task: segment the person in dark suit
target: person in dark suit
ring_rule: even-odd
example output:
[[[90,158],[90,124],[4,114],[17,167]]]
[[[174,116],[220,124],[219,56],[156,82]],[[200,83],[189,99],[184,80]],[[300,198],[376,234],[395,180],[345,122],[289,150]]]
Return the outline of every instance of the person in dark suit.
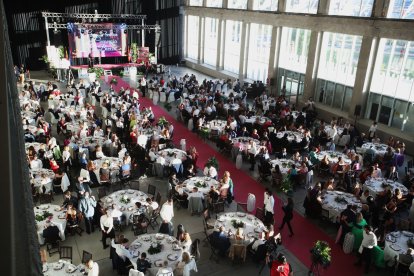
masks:
[[[214,247],[218,249],[221,256],[225,256],[226,252],[227,252],[231,245],[230,240],[226,233],[225,234],[225,230],[224,226],[219,227],[219,231],[215,231],[211,234],[210,235],[211,242],[213,246]]]
[[[285,224],[285,222],[288,226],[290,232],[289,236],[291,237],[294,235],[290,221],[292,220],[293,216],[293,209],[294,205],[293,201],[291,197],[289,197],[286,205],[282,206],[282,207],[284,214],[283,220],[281,225],[278,230],[282,230]]]
[[[59,228],[55,225],[50,223],[45,229],[44,229],[42,234],[46,241],[55,242],[59,240],[60,240],[59,232]]]

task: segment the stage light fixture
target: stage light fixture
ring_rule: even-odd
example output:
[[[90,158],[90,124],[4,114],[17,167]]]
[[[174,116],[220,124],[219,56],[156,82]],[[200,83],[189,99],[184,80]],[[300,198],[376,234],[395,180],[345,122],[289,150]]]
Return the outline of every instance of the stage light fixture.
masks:
[[[125,34],[127,34],[127,30],[125,28],[124,33]]]

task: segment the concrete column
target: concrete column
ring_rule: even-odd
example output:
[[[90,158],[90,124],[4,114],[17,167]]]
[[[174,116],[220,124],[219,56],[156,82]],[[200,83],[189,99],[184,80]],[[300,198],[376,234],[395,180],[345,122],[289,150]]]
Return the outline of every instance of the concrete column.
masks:
[[[188,55],[188,15],[184,15],[185,27],[185,45],[184,45],[185,47],[184,54],[187,59]]]
[[[205,23],[204,17],[200,16],[199,19],[199,27],[198,46],[198,56],[197,60],[199,64],[201,64],[203,63],[204,55],[204,21]]]
[[[279,0],[278,3],[278,12],[286,12],[286,0]]]
[[[374,0],[373,8],[371,17],[379,18],[382,17],[386,17],[388,12],[390,1],[391,0]]]
[[[351,101],[350,106],[348,112],[348,116],[353,119],[354,115],[355,105],[361,105],[361,118],[365,113],[366,103],[369,91],[369,84],[370,84],[375,63],[375,58],[370,58],[376,56],[378,49],[379,39],[374,39],[373,37],[369,37],[365,36],[367,37],[363,37],[360,51],[355,80]]]
[[[228,0],[223,0],[222,3],[222,8],[227,9],[228,7]]]
[[[319,0],[318,8],[317,10],[317,14],[323,15],[327,15],[329,14],[330,0]]]
[[[219,54],[220,55],[219,66],[220,70],[223,70],[224,68],[224,59],[225,53],[224,49],[226,41],[226,20],[222,19],[222,23],[221,41],[220,49],[221,55]]]
[[[218,70],[222,69],[220,67],[221,49],[222,35],[222,24],[224,20],[223,20],[219,18],[218,21],[217,39],[217,45],[216,50],[217,48],[216,59],[216,66],[217,70]]]
[[[269,92],[272,96],[277,90],[276,88],[275,90],[276,79],[275,74],[276,72],[275,67],[278,65],[275,65],[275,60],[278,59],[278,54],[277,56],[275,55],[277,42],[279,42],[279,47],[280,45],[280,38],[278,41],[278,28],[281,28],[279,27],[273,26],[272,31],[272,38],[270,47],[269,58],[268,73],[268,77],[269,79],[273,79],[273,85],[269,85],[270,92],[269,90]]]
[[[257,0],[248,0],[247,5],[247,10],[253,10],[253,1],[259,1]]]
[[[249,24],[243,21],[242,22],[242,30],[240,40],[241,41],[240,46],[239,68],[239,78],[241,86],[243,86],[245,76],[244,71],[244,64],[246,51],[246,44],[248,48],[248,41],[246,41],[247,34],[246,30],[248,25]]]
[[[321,51],[322,37],[322,32],[312,31],[310,37],[308,54],[306,70],[303,99],[305,102],[309,97],[313,97],[315,90],[317,75],[317,73]]]
[[[207,3],[207,0],[203,0],[202,5],[202,7],[206,7],[207,5],[206,1]]]

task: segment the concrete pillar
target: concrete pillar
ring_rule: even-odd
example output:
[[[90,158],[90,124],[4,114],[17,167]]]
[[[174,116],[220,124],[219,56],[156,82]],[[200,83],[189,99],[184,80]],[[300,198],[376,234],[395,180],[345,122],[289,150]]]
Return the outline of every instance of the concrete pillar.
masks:
[[[317,10],[317,14],[323,15],[327,15],[329,14],[330,0],[319,0],[318,8]]]
[[[248,36],[246,30],[249,24],[243,21],[242,22],[242,29],[240,41],[241,41],[240,46],[239,68],[239,78],[241,86],[243,86],[245,74],[244,73],[244,64],[246,52],[246,44],[248,48],[248,43],[249,43],[246,38]]]
[[[187,59],[188,55],[188,15],[184,15],[185,32],[185,36],[184,55]]]
[[[275,65],[275,61],[278,60],[279,55],[276,55],[276,48],[279,48],[280,44],[280,39],[278,39],[278,28],[282,29],[279,27],[273,26],[272,31],[272,38],[270,47],[269,58],[268,73],[268,77],[270,80],[273,79],[273,85],[269,85],[269,92],[272,96],[273,95],[275,94],[277,90],[276,83],[277,76],[275,76],[276,72],[277,72],[276,68],[278,65],[278,61]]]
[[[388,10],[389,8],[390,0],[374,0],[372,13],[371,17],[378,18],[383,17],[387,17]]]
[[[221,42],[219,46],[219,49],[220,53],[218,53],[219,57],[219,62],[218,64],[219,70],[223,70],[224,68],[224,56],[225,54],[224,49],[226,41],[226,34],[225,36],[226,30],[226,20],[222,19],[221,20],[221,31],[220,38]]]
[[[198,58],[197,60],[199,64],[201,64],[203,63],[204,55],[204,21],[205,23],[204,17],[200,16],[199,19],[199,27],[198,46]]]
[[[202,5],[202,7],[206,7],[207,5],[206,1],[207,3],[207,0],[203,0]]]
[[[228,0],[223,0],[222,3],[222,8],[227,9],[228,7]]]
[[[350,106],[348,112],[348,116],[353,119],[354,115],[355,105],[361,105],[361,118],[365,112],[366,103],[369,91],[369,84],[370,84],[375,63],[375,59],[378,49],[379,39],[375,39],[372,37],[368,37],[363,37],[360,51],[356,74],[353,91]]]
[[[307,62],[305,79],[304,88],[303,101],[307,101],[308,97],[313,97],[315,90],[317,75],[318,68],[319,64],[322,40],[322,32],[312,31],[310,37],[308,55]]]
[[[288,0],[279,0],[278,3],[278,12],[286,12],[286,1]]]
[[[257,0],[246,0],[248,1],[247,4],[247,10],[253,10],[253,1],[259,1]]]
[[[217,38],[217,43],[216,50],[217,48],[216,59],[216,66],[217,70],[220,70],[220,60],[221,54],[220,56],[221,50],[221,44],[222,28],[222,24],[223,20],[220,18],[218,18]]]

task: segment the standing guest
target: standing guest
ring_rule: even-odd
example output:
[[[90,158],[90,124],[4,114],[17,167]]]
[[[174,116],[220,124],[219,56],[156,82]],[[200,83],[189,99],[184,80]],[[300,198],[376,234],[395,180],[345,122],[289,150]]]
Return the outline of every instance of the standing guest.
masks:
[[[370,126],[368,135],[368,139],[371,141],[375,136],[375,135],[377,128],[377,123],[375,120],[371,126]]]
[[[289,197],[287,202],[288,203],[281,207],[284,213],[284,215],[283,220],[281,225],[278,230],[282,230],[284,226],[285,222],[287,224],[290,232],[289,237],[291,237],[294,235],[290,222],[292,220],[293,216],[293,209],[294,205],[293,200],[291,197]]]
[[[100,218],[100,226],[102,233],[102,237],[103,249],[105,249],[109,247],[106,242],[106,240],[109,236],[110,239],[114,239],[115,237],[115,232],[113,226],[113,218],[108,209],[104,209],[104,216],[103,214]]]
[[[342,243],[346,234],[351,231],[352,227],[354,224],[356,220],[356,208],[352,205],[349,204],[345,210],[340,214],[340,221],[342,228],[342,232],[341,238],[340,240],[342,245]]]
[[[364,261],[365,263],[365,273],[369,273],[370,263],[371,265],[371,258],[372,250],[376,245],[377,247],[377,238],[373,231],[372,227],[370,225],[366,225],[364,226],[363,239],[358,251],[360,254],[359,258],[355,265],[360,266]]]
[[[287,262],[286,257],[281,253],[277,256],[276,260],[274,260],[269,264],[270,270],[270,276],[289,276],[291,271],[290,266]]]
[[[94,232],[94,228],[93,219],[95,211],[96,203],[97,203],[94,196],[90,196],[89,192],[85,190],[83,197],[79,200],[79,204],[78,208],[80,212],[82,212],[85,219],[86,233],[91,234],[89,233]]]
[[[271,191],[267,188],[266,189],[264,196],[264,209],[265,213],[264,224],[267,225],[273,225],[274,223],[274,198]]]
[[[166,233],[170,235],[174,234],[173,233],[173,226],[172,219],[174,216],[173,203],[172,198],[168,198],[168,200],[163,204],[160,212],[160,216],[162,220],[162,221],[159,232],[162,233]]]

